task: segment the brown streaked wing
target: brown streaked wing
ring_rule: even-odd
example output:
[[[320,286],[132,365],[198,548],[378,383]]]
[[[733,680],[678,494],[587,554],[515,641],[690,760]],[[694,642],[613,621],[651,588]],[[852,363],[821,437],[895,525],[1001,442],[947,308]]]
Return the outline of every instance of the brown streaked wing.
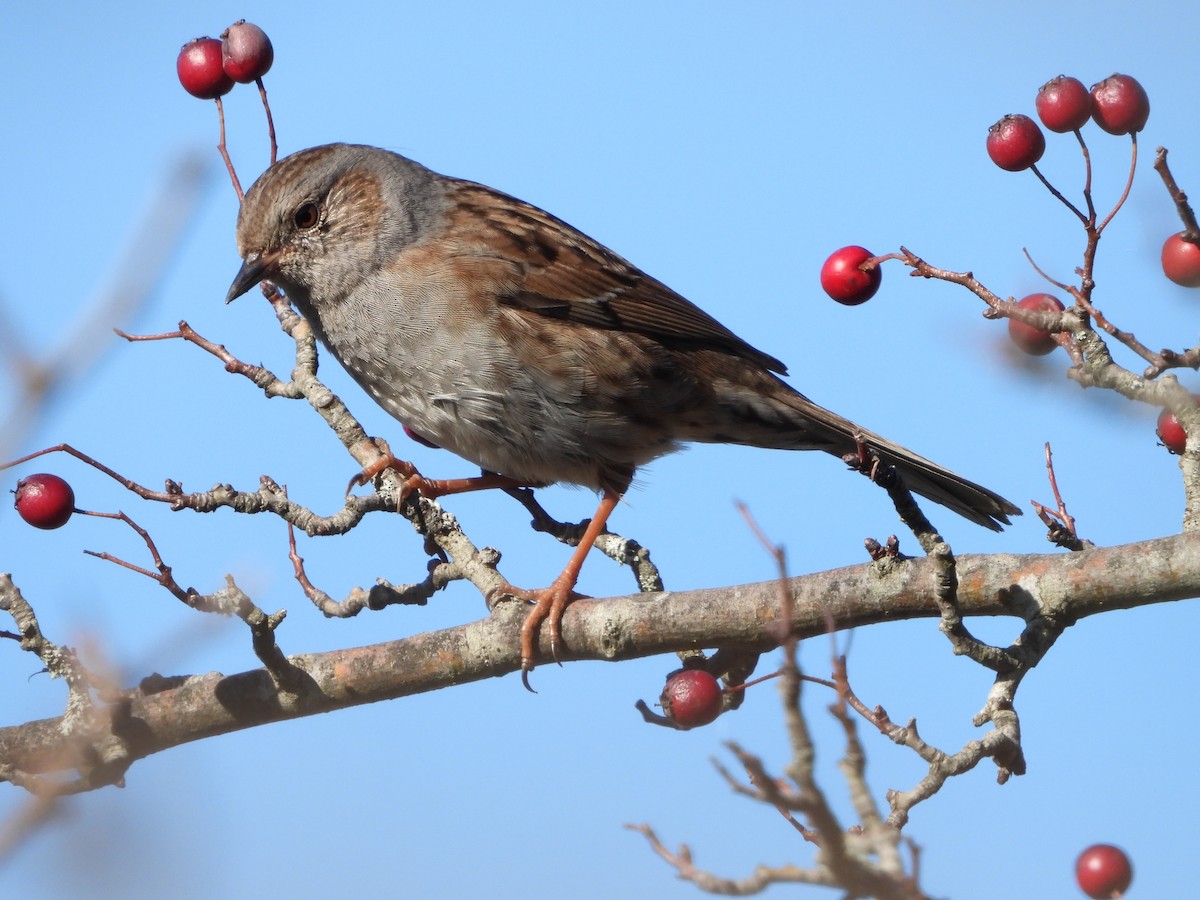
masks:
[[[591,326],[637,332],[665,342],[723,350],[755,362],[778,374],[787,374],[783,362],[751,346],[697,306],[576,229],[545,211],[489,187],[461,180],[455,184],[455,204],[463,219],[456,223],[460,232],[485,224],[492,229],[486,244],[489,253],[505,256],[524,275],[519,286],[500,297],[501,302],[526,311]],[[476,240],[469,243],[478,249],[483,242]]]

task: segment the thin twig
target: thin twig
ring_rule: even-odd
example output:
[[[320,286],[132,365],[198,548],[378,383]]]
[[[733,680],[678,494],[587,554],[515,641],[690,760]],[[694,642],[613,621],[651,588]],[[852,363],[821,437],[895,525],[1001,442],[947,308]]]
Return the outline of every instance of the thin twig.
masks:
[[[1124,204],[1130,193],[1135,176],[1138,153],[1137,133],[1133,132],[1131,136],[1131,159],[1129,172],[1123,192],[1108,216],[1096,227],[1095,231],[1097,235],[1103,232]]]
[[[1182,240],[1195,244],[1200,244],[1200,226],[1197,222],[1196,215],[1189,202],[1187,195],[1177,184],[1167,162],[1168,150],[1164,147],[1158,147],[1153,167],[1160,175],[1167,190],[1176,206],[1177,211],[1184,226],[1184,230],[1180,235]]]
[[[244,198],[244,194],[234,166],[227,150],[225,120],[222,99],[218,96],[215,101],[217,107],[219,122],[219,141],[217,148],[225,164],[240,204]]]
[[[268,129],[270,144],[270,164],[274,165],[277,160],[278,150],[275,128],[273,118],[263,80],[260,76],[256,81],[265,112]]]

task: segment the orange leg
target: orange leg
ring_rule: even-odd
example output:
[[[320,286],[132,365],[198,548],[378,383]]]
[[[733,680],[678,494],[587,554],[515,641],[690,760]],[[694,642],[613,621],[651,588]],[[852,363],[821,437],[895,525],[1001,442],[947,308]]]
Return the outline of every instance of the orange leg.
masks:
[[[542,486],[520,481],[491,472],[485,472],[479,476],[454,479],[428,479],[421,475],[412,464],[393,456],[389,452],[364,469],[351,480],[347,490],[368,484],[374,477],[390,467],[405,478],[401,494],[402,498],[416,491],[429,501],[447,495],[482,490]]]
[[[563,571],[547,588],[531,591],[507,585],[505,590],[512,595],[535,603],[522,626],[521,637],[522,677],[524,685],[529,688],[527,674],[534,668],[540,625],[548,621],[549,639],[552,656],[557,660],[558,647],[561,642],[561,620],[588,554],[622,496],[614,491],[606,490],[578,545]],[[387,453],[372,465],[366,468],[351,481],[350,487],[365,485],[389,466],[405,477],[402,497],[415,490],[428,500],[451,494],[491,489],[543,487],[485,471],[481,476],[444,480],[425,479],[412,465]]]
[[[557,652],[561,639],[561,619],[578,579],[584,562],[597,537],[604,531],[608,519],[620,499],[620,495],[611,491],[605,491],[595,514],[588,525],[578,545],[563,571],[547,588],[536,591],[524,591],[514,588],[513,593],[536,603],[524,622],[521,632],[521,648],[523,680],[528,688],[527,673],[534,668],[539,630],[543,621],[547,621],[552,656],[557,660]]]
[[[494,473],[488,472],[478,476],[454,479],[427,479],[415,472],[405,480],[404,491],[406,495],[416,489],[423,497],[430,500],[447,495],[474,491],[504,488],[537,487],[541,485],[533,485]]]

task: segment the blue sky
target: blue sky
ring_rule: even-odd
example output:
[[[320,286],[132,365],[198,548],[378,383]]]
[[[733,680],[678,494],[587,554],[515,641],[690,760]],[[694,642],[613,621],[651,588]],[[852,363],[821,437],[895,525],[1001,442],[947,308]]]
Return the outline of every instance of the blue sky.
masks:
[[[288,372],[290,346],[262,301],[222,302],[238,263],[232,234],[237,201],[217,165],[214,105],[187,96],[173,75],[179,45],[245,17],[267,29],[277,53],[268,81],[282,153],[337,139],[388,146],[443,172],[488,183],[549,209],[615,249],[790,366],[792,383],[814,399],[1025,504],[1048,500],[1041,446],[1052,441],[1061,485],[1085,537],[1111,545],[1177,532],[1183,509],[1178,466],[1154,440],[1154,412],[1068,383],[1065,355],[1016,366],[1003,331],[964,290],[908,278],[892,264],[874,301],[848,310],[820,294],[816,273],[829,251],[856,242],[882,253],[904,244],[937,265],[973,271],[998,293],[1019,296],[1044,288],[1020,251],[1065,280],[1079,263],[1083,232],[1029,174],[1001,173],[983,151],[987,127],[1007,112],[1031,113],[1037,87],[1061,71],[1089,84],[1117,70],[1137,76],[1152,97],[1141,170],[1127,207],[1101,241],[1096,302],[1151,347],[1191,345],[1200,294],[1167,284],[1157,267],[1159,245],[1179,224],[1150,163],[1155,145],[1168,145],[1180,184],[1200,196],[1195,60],[1179,43],[1200,26],[1196,5],[1177,1],[1138,13],[1117,2],[918,6],[676,3],[261,3],[54,5],[0,11],[11,83],[0,99],[9,137],[0,298],[31,353],[53,350],[68,322],[113,284],[119,258],[179,156],[196,153],[211,166],[196,212],[143,310],[94,331],[102,363],[69,389],[12,454],[67,440],[143,483],[253,487],[266,472],[322,512],[334,509],[353,466],[321,423],[301,405],[266,399],[197,349],[173,343],[119,346],[106,330],[167,331],[181,318],[243,358]],[[735,739],[781,769],[787,752],[774,689],[759,688],[739,712],[686,735],[643,726],[632,704],[656,698],[673,659],[539,669],[534,697],[514,677],[197,743],[138,763],[125,788],[76,798],[0,872],[0,892],[17,896],[37,877],[42,896],[327,896],[331,890],[430,897],[696,897],[622,822],[650,822],[670,845],[688,841],[699,865],[729,876],[812,856],[774,811],[731,797],[707,761]],[[907,833],[923,847],[923,887],[938,897],[1072,896],[1074,855],[1093,840],[1122,843],[1135,858],[1134,896],[1172,896],[1190,875],[1196,779],[1180,752],[1199,737],[1183,709],[1195,680],[1196,605],[1187,603],[1105,616],[1071,628],[1018,694],[1030,774],[999,788],[985,765],[916,810]],[[701,446],[649,466],[611,524],[650,547],[671,589],[767,580],[773,569],[733,506],[744,500],[799,573],[863,561],[861,539],[898,530],[884,496],[825,456]],[[0,571],[11,571],[54,639],[97,647],[126,678],[256,667],[243,628],[190,613],[150,582],[81,554],[84,547],[138,557],[137,539],[110,522],[80,518],[55,533],[36,533],[0,508]],[[198,516],[143,505],[103,477],[65,458],[21,470],[52,469],[73,481],[81,507],[126,511],[152,531],[181,582],[211,591],[231,571],[264,609],[290,610],[279,639],[288,653],[373,643],[480,617],[483,602],[465,585],[438,596],[430,607],[325,621],[291,581],[283,525],[266,517]],[[849,645],[856,691],[949,751],[970,739],[989,681],[922,621],[859,631]],[[336,597],[377,577],[412,581],[425,571],[420,544],[397,518],[376,517],[349,537],[302,543],[311,578]],[[487,494],[447,502],[477,542],[501,547],[513,582],[543,584],[563,565],[564,549],[524,530],[525,513],[507,498]],[[60,713],[64,693],[11,644],[0,645],[4,724]],[[267,162],[261,111],[253,92],[240,87],[228,99],[230,149],[247,186]],[[1043,552],[1049,547],[1031,515],[1000,536],[929,510],[957,552]],[[922,775],[917,759],[864,731],[873,788],[908,787]],[[1100,208],[1120,194],[1128,144],[1089,128]],[[321,372],[373,432],[401,441],[398,427],[330,363]],[[838,733],[815,692],[808,697],[826,789],[837,795]],[[1073,139],[1051,136],[1042,170],[1067,193],[1083,179]],[[585,568],[581,589],[596,595],[630,592],[629,576],[597,557]],[[403,445],[426,474],[456,476],[470,467],[443,452]],[[591,495],[558,488],[543,501],[564,520],[591,515]],[[801,651],[812,674],[828,672],[825,641]],[[1011,621],[979,625],[997,642],[1016,636]],[[0,790],[0,820],[12,815],[24,797]]]

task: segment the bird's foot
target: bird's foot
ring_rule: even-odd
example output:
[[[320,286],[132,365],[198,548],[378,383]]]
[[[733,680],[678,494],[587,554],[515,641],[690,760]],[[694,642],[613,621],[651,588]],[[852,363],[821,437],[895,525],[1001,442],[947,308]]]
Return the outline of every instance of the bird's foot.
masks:
[[[402,498],[411,492],[408,486],[410,481],[414,478],[421,478],[413,463],[400,459],[392,454],[386,443],[382,441],[375,441],[379,453],[373,461],[366,465],[350,479],[346,491],[347,495],[356,488],[370,484],[374,479],[388,469],[392,469],[405,479]]]
[[[866,476],[873,482],[879,482],[881,476],[885,476],[891,471],[889,467],[884,466],[878,456],[865,441],[856,438],[854,450],[842,456],[842,460],[851,468]]]
[[[561,621],[566,608],[575,597],[573,589],[576,581],[565,571],[549,587],[538,590],[526,590],[507,585],[502,592],[534,603],[521,627],[520,640],[522,683],[531,692],[528,676],[536,664],[540,632],[545,622],[551,658],[561,666],[559,651],[562,644]]]
[[[843,462],[864,474],[869,475],[875,459],[868,445],[860,439],[856,438],[854,450],[843,455]]]

